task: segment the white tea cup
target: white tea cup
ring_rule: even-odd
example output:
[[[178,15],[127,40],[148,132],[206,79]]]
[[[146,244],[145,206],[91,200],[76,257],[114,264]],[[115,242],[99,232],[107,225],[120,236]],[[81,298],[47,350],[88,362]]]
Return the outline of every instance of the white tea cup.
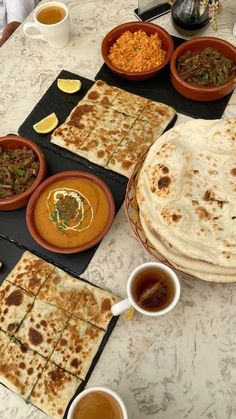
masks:
[[[119,411],[115,417],[114,415],[114,411],[112,417],[114,417],[114,419],[128,419],[128,415],[127,410],[123,401],[119,395],[114,391],[108,388],[104,387],[92,387],[81,392],[73,401],[70,407],[68,412],[67,419],[75,419],[75,417],[78,417],[78,412],[76,416],[76,411],[80,402],[87,396],[90,396],[90,399],[88,401],[89,405],[91,405],[93,399],[92,398],[93,394],[100,393],[105,393],[108,397],[112,399],[117,403]],[[84,410],[84,405],[83,408]]]
[[[147,316],[158,317],[170,312],[176,305],[180,297],[180,282],[175,272],[170,268],[164,264],[156,262],[148,262],[137,267],[131,274],[128,279],[127,286],[127,298],[119,302],[112,306],[112,314],[116,316],[122,314],[132,307],[140,313]],[[154,293],[143,300],[141,305],[142,296],[147,290],[151,290],[152,285],[153,287]],[[153,285],[159,283],[156,289]]]
[[[27,37],[34,39],[38,39],[47,42],[51,47],[56,49],[63,48],[68,44],[69,40],[70,33],[70,29],[69,8],[65,4],[55,1],[44,3],[36,7],[34,14],[34,22],[29,22],[25,23],[23,27],[24,33]],[[31,32],[33,28],[36,32]]]

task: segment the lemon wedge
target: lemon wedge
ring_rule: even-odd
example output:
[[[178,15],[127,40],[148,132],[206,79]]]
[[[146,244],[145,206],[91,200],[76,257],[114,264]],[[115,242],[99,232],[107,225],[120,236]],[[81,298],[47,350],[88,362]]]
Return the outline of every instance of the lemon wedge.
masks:
[[[57,86],[61,91],[71,94],[76,92],[80,90],[82,84],[80,80],[72,79],[57,79]]]
[[[51,114],[41,120],[35,124],[34,123],[33,128],[37,133],[41,134],[45,134],[50,132],[54,129],[55,129],[58,124],[58,119],[55,113],[51,113]]]

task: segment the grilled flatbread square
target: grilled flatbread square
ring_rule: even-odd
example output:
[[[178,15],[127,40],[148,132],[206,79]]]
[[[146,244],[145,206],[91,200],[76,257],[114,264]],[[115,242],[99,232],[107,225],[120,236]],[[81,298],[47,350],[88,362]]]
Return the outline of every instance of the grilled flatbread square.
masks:
[[[68,320],[69,314],[68,314],[56,307],[43,301],[36,299],[32,308],[25,318],[15,336],[23,342],[46,358],[50,356],[65,327]]]
[[[67,406],[74,395],[81,382],[79,379],[73,376],[56,366],[51,362],[49,361],[46,366],[40,378],[32,392],[30,396],[30,401],[36,406],[43,411],[48,415],[54,419],[62,419],[66,410]]]
[[[8,345],[6,349],[1,356],[0,363],[0,381],[17,394],[24,398],[28,398],[34,386],[41,374],[46,363],[45,359],[35,352],[31,350],[25,345],[19,342],[11,341]]]
[[[112,109],[108,109],[97,124],[95,128],[92,132],[86,139],[82,145],[78,150],[79,155],[86,158],[95,163],[99,165],[105,166],[114,151],[116,147],[122,140],[127,134],[134,122],[134,118],[119,113]]]
[[[118,112],[123,113],[129,116],[136,118],[139,116],[144,109],[148,102],[148,99],[146,99],[140,96],[121,90],[120,90],[118,94],[112,103],[111,108],[117,111]]]
[[[115,87],[111,86],[110,86],[103,81],[99,80],[89,89],[84,98],[85,99],[96,102],[105,107],[110,107],[115,98],[120,91],[121,90]]]
[[[94,286],[88,284],[85,288],[79,301],[74,311],[74,315],[78,317],[83,320],[87,321],[105,330],[106,330],[110,321],[112,317],[111,306],[118,301],[118,297],[117,297],[106,291],[100,289]]]
[[[121,174],[128,177],[132,174],[135,165],[139,158],[142,154],[156,139],[156,135],[157,127],[149,122],[137,119],[134,125],[129,132],[129,133],[116,148],[107,165],[108,168]]]
[[[144,109],[140,115],[139,114],[139,119],[148,121],[156,125],[158,129],[157,131],[157,135],[161,135],[167,126],[172,120],[176,114],[176,113],[175,109],[165,104],[159,102],[155,102],[151,100],[148,100],[146,105]]]
[[[81,296],[83,290],[85,286],[85,282],[78,279],[74,278],[59,268],[55,268],[54,272],[50,275],[40,290],[38,294],[37,298],[55,305],[59,308],[68,312],[72,312],[75,306],[79,300]]]
[[[78,154],[78,149],[83,143],[87,137],[101,117],[106,109],[95,102],[83,100],[78,103],[78,104],[71,112],[67,118],[64,124],[58,127],[53,133],[51,137],[51,142],[61,147],[63,147],[77,154]]]
[[[63,123],[62,125],[57,128],[56,129],[53,133],[51,137],[51,142],[63,148],[65,148],[71,151],[72,152],[77,153],[77,151],[78,147],[82,145],[84,141],[91,131],[90,128],[84,129],[86,128],[80,129],[66,123]]]
[[[82,99],[77,105],[71,112],[69,116],[67,117],[66,122],[67,124],[75,127],[78,129],[92,130],[97,122],[102,116],[104,112],[106,109],[102,106],[94,102],[88,100]]]
[[[0,355],[1,355],[3,351],[4,351],[8,344],[10,340],[10,338],[8,334],[0,330]]]
[[[41,286],[47,278],[54,270],[54,266],[40,258],[28,251],[26,251],[10,273],[7,278],[7,280],[24,289],[29,293],[36,295]]]
[[[52,355],[51,360],[56,364],[79,378],[84,379],[90,367],[94,357],[97,352],[105,332],[97,327],[87,322],[72,316],[67,325]]]
[[[0,329],[9,333],[9,334],[13,334],[18,328],[20,324],[30,309],[33,303],[34,297],[27,294],[24,290],[5,280],[0,288]]]

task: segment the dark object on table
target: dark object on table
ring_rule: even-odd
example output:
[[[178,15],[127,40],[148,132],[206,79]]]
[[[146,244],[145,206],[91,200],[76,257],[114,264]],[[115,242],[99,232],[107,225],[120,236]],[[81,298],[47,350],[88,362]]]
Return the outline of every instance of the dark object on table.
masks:
[[[153,77],[161,71],[169,62],[174,49],[173,41],[171,37],[166,30],[161,27],[151,23],[139,22],[129,22],[120,25],[111,30],[105,37],[103,40],[101,48],[103,58],[105,62],[111,71],[115,74],[121,77],[126,79],[135,81],[148,79]],[[127,31],[133,33],[139,31],[144,31],[148,36],[152,35],[157,34],[161,41],[161,48],[166,51],[166,55],[164,60],[161,64],[154,68],[149,70],[143,71],[127,71],[118,69],[117,67],[113,65],[108,57],[109,51],[115,42],[120,36]]]
[[[201,15],[200,10],[200,0],[175,0],[172,6],[171,10],[171,14],[173,23],[177,30],[181,33],[191,32],[195,32],[206,26],[209,22],[209,17],[207,8]]]
[[[180,57],[182,57],[188,50],[194,53],[198,53],[208,47],[216,49],[227,58],[231,60],[236,64],[236,48],[230,43],[219,38],[211,37],[202,37],[190,40],[179,46],[173,53],[170,66],[171,70],[171,81],[175,89],[181,94],[189,99],[197,101],[206,101],[204,102],[214,101],[222,98],[233,91],[236,85],[236,79],[235,77],[225,83],[215,87],[196,86],[185,81],[179,74],[177,70],[177,63]]]
[[[46,165],[44,156],[39,147],[27,138],[13,136],[0,137],[0,210],[13,210],[22,207],[26,205],[31,195],[44,178],[46,174]]]

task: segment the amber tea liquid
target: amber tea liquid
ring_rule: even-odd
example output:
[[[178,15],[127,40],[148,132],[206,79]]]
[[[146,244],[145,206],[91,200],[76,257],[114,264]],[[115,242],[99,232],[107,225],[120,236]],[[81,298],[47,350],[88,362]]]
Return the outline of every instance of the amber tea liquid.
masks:
[[[37,19],[40,23],[49,25],[58,23],[62,20],[63,20],[66,15],[66,11],[62,8],[57,6],[51,6],[41,9],[37,15]]]
[[[162,310],[169,306],[173,299],[175,294],[175,288],[173,282],[170,278],[169,274],[155,267],[151,267],[139,272],[138,273],[132,282],[131,291],[132,295],[134,299],[138,306],[147,311],[157,311]],[[160,285],[156,291],[147,298],[144,301],[140,302],[145,291],[158,282]]]
[[[97,392],[92,392],[85,395],[78,403],[74,411],[73,415],[73,419],[123,419],[124,416],[118,403],[111,395],[105,392],[99,391],[95,391]]]

